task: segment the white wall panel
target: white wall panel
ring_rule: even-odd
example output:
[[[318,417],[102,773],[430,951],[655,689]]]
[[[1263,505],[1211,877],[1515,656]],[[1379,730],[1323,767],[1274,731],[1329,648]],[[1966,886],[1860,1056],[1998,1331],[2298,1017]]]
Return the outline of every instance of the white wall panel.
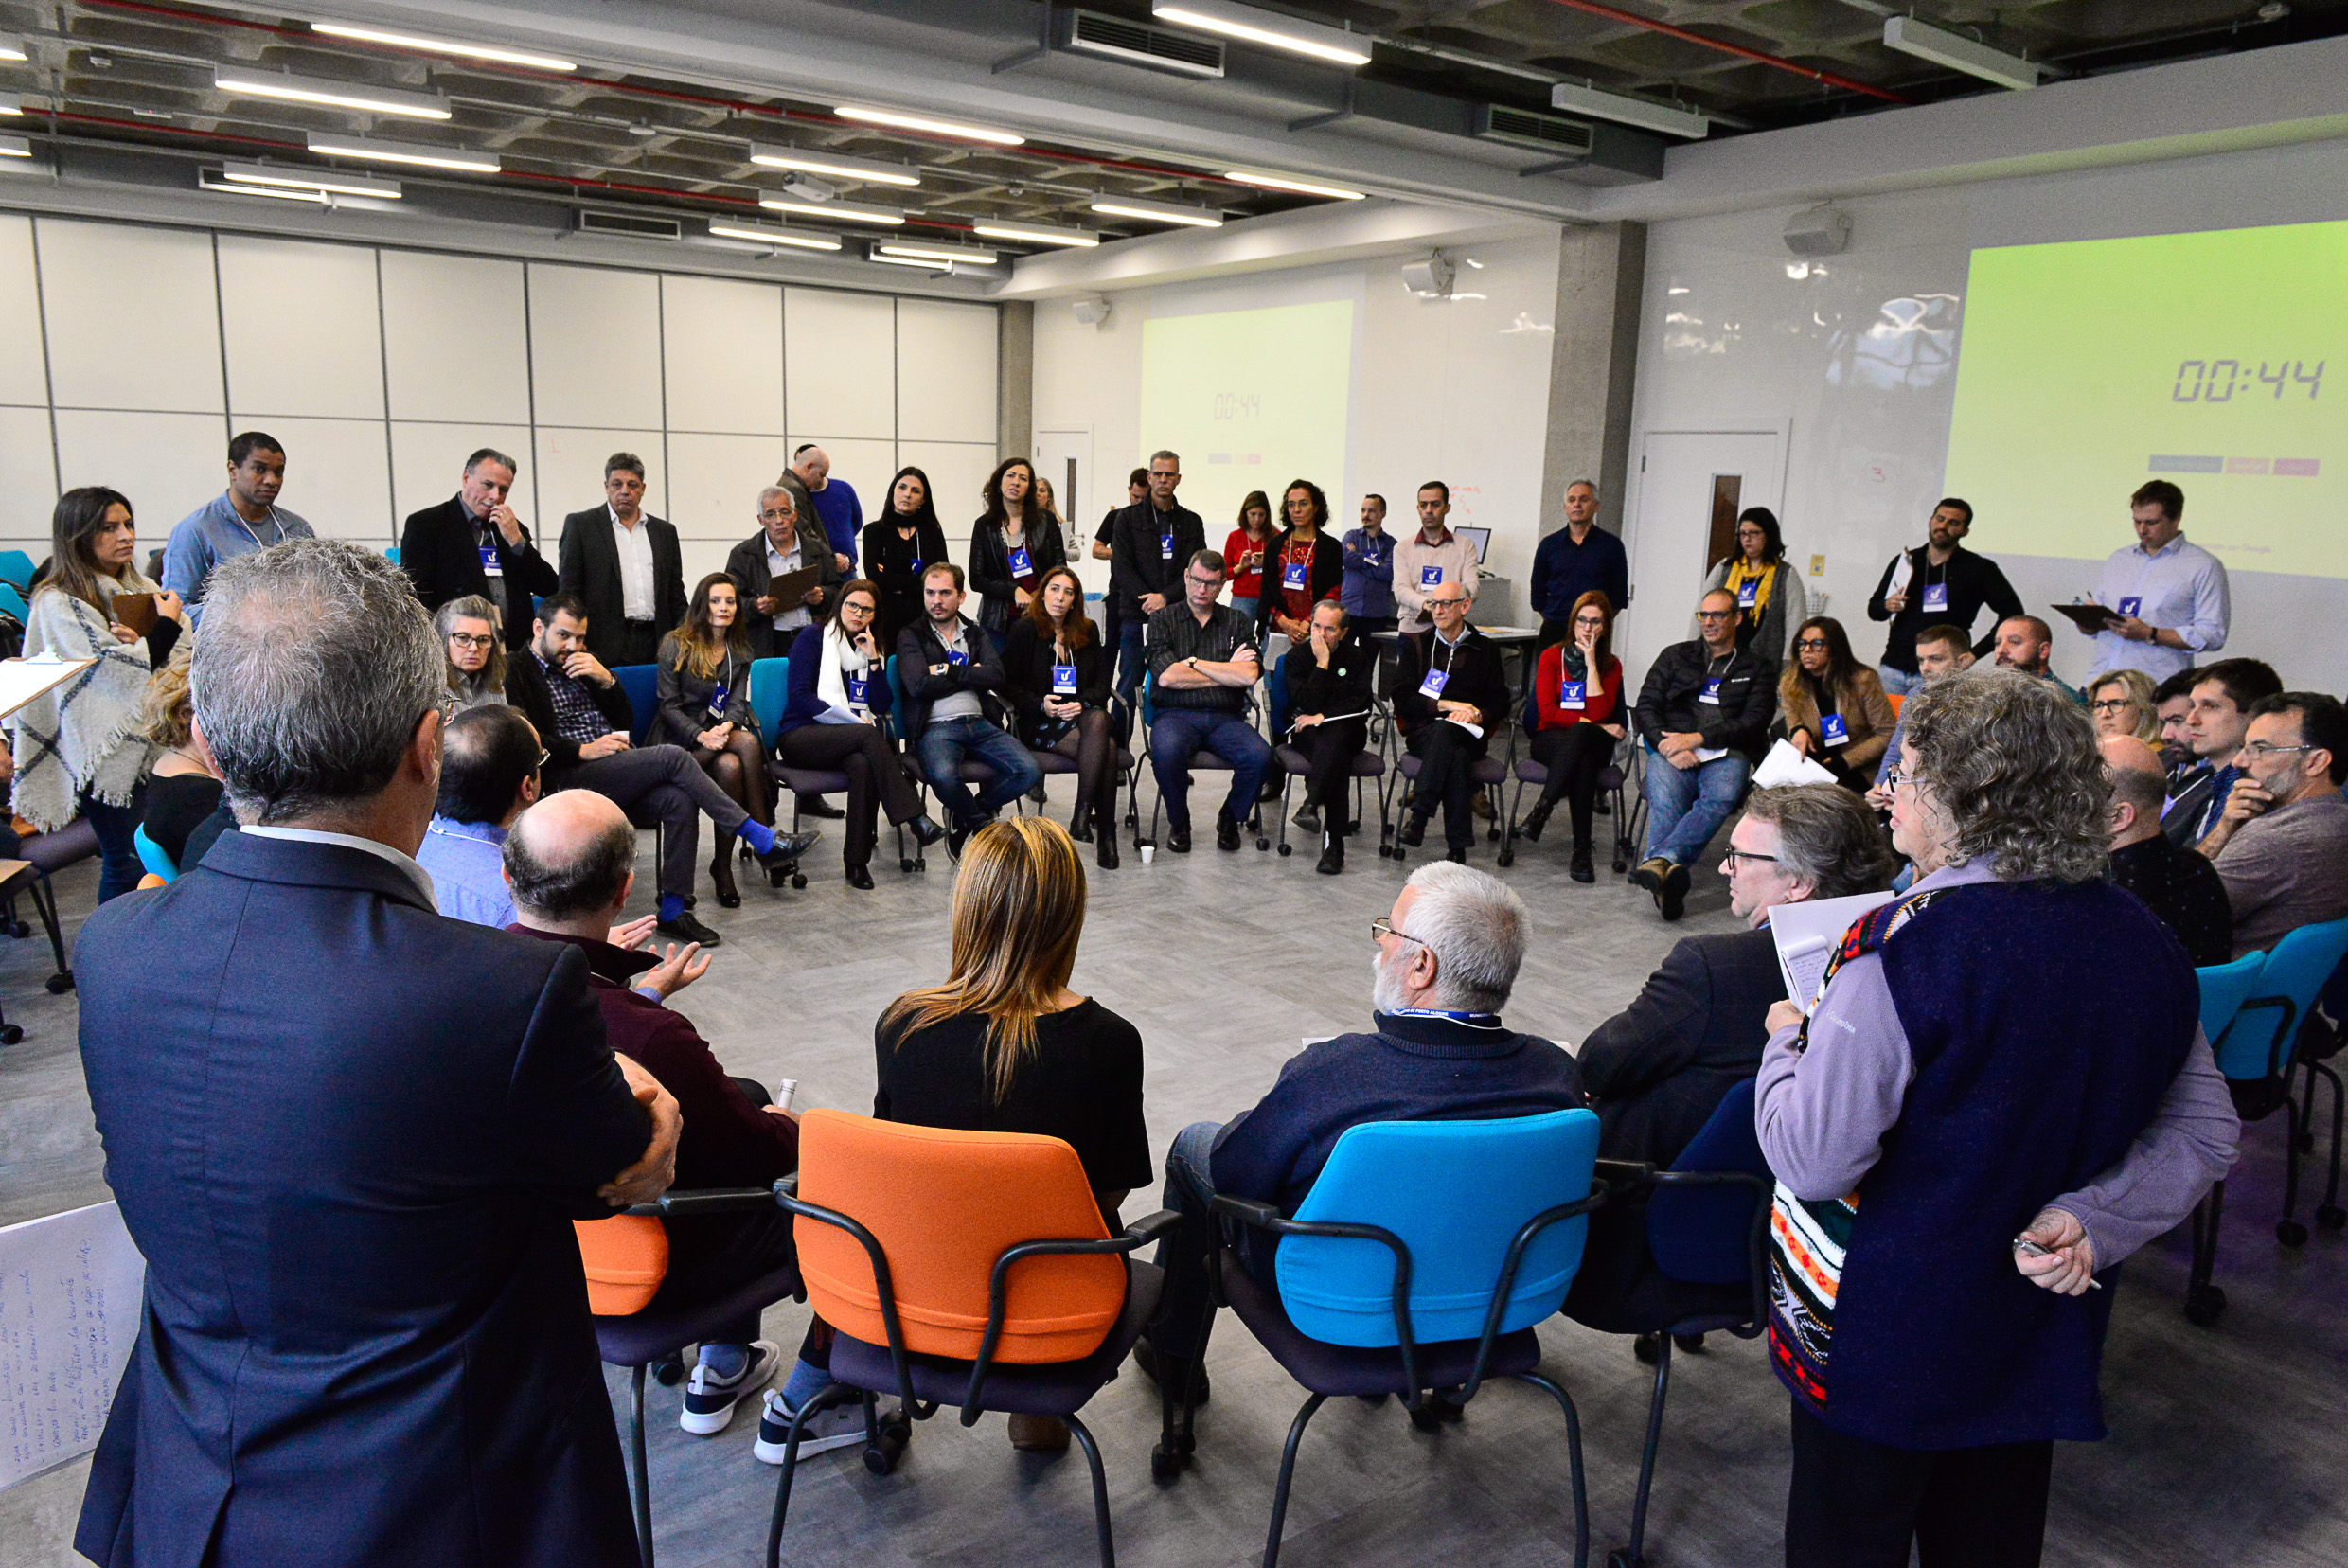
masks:
[[[656,430],[556,429],[541,426],[536,432],[537,472],[536,481],[543,529],[547,539],[559,542],[561,521],[568,513],[604,505],[603,466],[608,456],[622,451],[633,453],[645,464],[647,487],[642,508],[654,515],[669,520],[668,487],[661,433]]]
[[[381,252],[384,343],[386,347],[391,419],[525,427],[530,422],[529,353],[523,300],[523,267],[519,262],[386,250]]]
[[[981,490],[998,459],[993,444],[920,442],[900,443],[900,464],[923,468],[935,490],[934,502],[948,540],[953,543],[953,560],[967,565],[966,544],[976,518],[985,510]],[[878,513],[883,499],[878,486],[866,498],[867,515]]]
[[[994,443],[996,437],[999,312],[993,308],[919,299],[899,299],[897,303],[898,437],[903,440]]]
[[[34,259],[31,220],[24,216],[0,217],[0,404],[46,406],[48,400],[37,274]]]
[[[896,357],[893,300],[888,297],[792,288],[785,290],[785,343],[788,423],[792,430],[821,430],[844,437],[891,440],[896,435]]]
[[[272,415],[267,432],[286,443],[288,465],[281,503],[309,521],[320,537],[345,539],[377,547],[396,543],[384,424],[379,419],[330,419]],[[241,417],[235,421],[240,430],[257,421]]]
[[[221,412],[223,406],[219,312],[210,234],[44,219],[38,223],[44,301],[54,397],[60,407]]]
[[[142,413],[62,409],[55,414],[60,490],[89,485],[107,485],[130,497],[141,540],[141,552],[164,543],[173,524],[225,490],[225,434],[221,415]],[[304,512],[289,491],[288,504],[295,512]]]
[[[16,477],[16,483],[0,488],[0,536],[12,542],[31,540],[42,541],[42,548],[29,550],[37,561],[45,552],[57,488],[49,413],[45,408],[0,407],[0,468]],[[149,520],[147,527],[158,543],[162,541],[157,523]]]
[[[312,244],[225,235],[219,240],[220,284],[230,406],[240,411],[240,429],[250,416],[383,419],[381,326],[375,252],[370,246]]]
[[[659,279],[652,274],[532,263],[528,275],[535,419],[542,425],[622,429],[659,429],[663,420]]]
[[[492,447],[515,456],[521,465],[507,502],[535,536],[536,479],[530,430],[525,425],[501,426],[393,422],[390,427],[393,515],[402,523],[408,514],[442,503],[458,490],[465,459],[481,447]],[[543,545],[551,561],[552,543]]]
[[[784,449],[781,437],[672,432],[668,444],[672,472],[668,490],[675,509],[666,515],[678,526],[682,540],[720,540],[730,545],[758,530],[757,499],[760,490],[773,484],[784,466]]]
[[[756,435],[780,433],[784,427],[782,289],[774,284],[670,276],[663,277],[663,339],[667,366],[667,423],[669,430]]]

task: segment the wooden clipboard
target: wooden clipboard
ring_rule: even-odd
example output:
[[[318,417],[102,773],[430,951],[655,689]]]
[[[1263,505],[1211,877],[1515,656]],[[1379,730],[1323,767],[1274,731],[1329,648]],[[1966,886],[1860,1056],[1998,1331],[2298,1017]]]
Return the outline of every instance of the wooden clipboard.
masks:
[[[95,665],[96,660],[20,659],[0,660],[0,718],[6,718],[39,696]]]
[[[116,595],[110,602],[109,615],[114,621],[143,637],[153,628],[158,615],[156,595],[150,593],[125,593]]]

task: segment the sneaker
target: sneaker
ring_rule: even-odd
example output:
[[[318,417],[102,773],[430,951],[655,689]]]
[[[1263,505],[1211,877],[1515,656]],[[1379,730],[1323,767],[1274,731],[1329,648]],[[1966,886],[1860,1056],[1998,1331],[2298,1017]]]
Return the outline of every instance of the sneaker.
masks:
[[[761,1340],[753,1344],[744,1372],[732,1380],[717,1379],[706,1363],[696,1363],[688,1382],[679,1424],[688,1434],[706,1436],[725,1430],[740,1399],[764,1389],[780,1368],[783,1358],[778,1345]]]
[[[868,1442],[869,1436],[863,1401],[859,1398],[823,1411],[809,1418],[801,1431],[797,1452],[802,1460],[813,1454]],[[797,1413],[785,1404],[780,1389],[768,1392],[753,1453],[761,1462],[777,1467],[785,1463],[791,1423]]]

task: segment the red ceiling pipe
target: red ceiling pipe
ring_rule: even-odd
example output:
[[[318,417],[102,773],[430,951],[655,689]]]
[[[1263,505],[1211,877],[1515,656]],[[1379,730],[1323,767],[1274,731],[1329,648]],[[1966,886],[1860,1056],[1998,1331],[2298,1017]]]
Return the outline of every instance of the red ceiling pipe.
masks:
[[[1561,6],[1658,33],[1814,80],[1823,84],[1868,96],[1893,104],[1907,104],[1910,100],[1894,92],[1700,34],[1591,0],[1553,0]]]

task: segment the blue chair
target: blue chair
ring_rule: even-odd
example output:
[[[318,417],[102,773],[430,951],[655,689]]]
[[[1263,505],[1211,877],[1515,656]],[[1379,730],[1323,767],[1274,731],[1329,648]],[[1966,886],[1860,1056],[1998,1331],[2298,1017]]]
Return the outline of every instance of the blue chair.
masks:
[[[1154,803],[1148,838],[1139,836],[1138,797],[1141,775],[1150,767],[1149,735],[1155,724],[1154,675],[1145,671],[1140,690],[1142,725],[1141,744],[1136,748],[1129,785],[1130,819],[1135,829],[1135,846],[1137,851],[1145,843],[1155,846],[1163,806],[1162,791]],[[1186,770],[1193,775],[1202,772],[1229,774],[1235,771],[1229,761],[1202,749],[1195,754]],[[1259,851],[1269,851],[1272,840],[1264,833],[1260,802],[1253,807],[1246,826]],[[1248,699],[1248,718],[1254,722],[1254,699],[1252,693]]]
[[[657,711],[657,684],[658,667],[653,664],[615,667],[612,672],[628,698],[631,711],[631,745],[641,746],[646,744]]]
[[[1308,1421],[1328,1398],[1396,1396],[1422,1431],[1454,1418],[1488,1380],[1510,1379],[1540,1388],[1556,1399],[1566,1418],[1575,1527],[1575,1568],[1588,1562],[1588,1508],[1577,1411],[1565,1389],[1540,1376],[1535,1325],[1558,1310],[1580,1263],[1590,1212],[1606,1199],[1593,1175],[1599,1126],[1593,1112],[1578,1108],[1517,1118],[1369,1123],[1347,1129],[1293,1219],[1282,1218],[1273,1204],[1217,1194],[1212,1210],[1240,1225],[1280,1238],[1272,1263],[1277,1291],[1265,1291],[1234,1251],[1221,1250],[1208,1271],[1213,1292],[1308,1393],[1288,1434],[1273,1500],[1263,1568],[1275,1568],[1297,1451]],[[1173,1390],[1165,1392],[1165,1434],[1152,1469],[1163,1479],[1177,1473],[1192,1446],[1188,1400],[1176,1432]]]
[[[4,582],[0,582],[0,609],[16,617],[21,624],[28,623],[29,612],[25,599],[15,588]]]
[[[789,659],[786,655],[753,660],[750,670],[749,699],[762,739],[770,751],[779,731],[779,722],[788,704]]]
[[[384,553],[389,561],[396,565],[400,563],[401,552],[400,546],[388,546]]]
[[[1364,780],[1375,780],[1380,806],[1380,846],[1392,838],[1385,781],[1390,768],[1385,752],[1393,732],[1385,709],[1373,699],[1368,741],[1353,761],[1349,775],[1355,780],[1353,816],[1357,823],[1361,815]],[[1285,858],[1293,852],[1289,841],[1290,805],[1295,780],[1307,774],[1310,762],[1304,752],[1293,745],[1275,743],[1272,756],[1283,778],[1277,852]],[[1285,660],[1273,666],[1267,679],[1269,706],[1277,735],[1285,734],[1290,713]]]
[[[782,762],[777,756],[771,768],[779,787],[790,793],[792,804],[792,829],[797,831],[801,819],[799,801],[804,796],[823,796],[846,793],[850,786],[847,775],[842,770],[794,767]],[[777,738],[775,732],[766,732],[760,692],[764,688],[777,721],[788,703],[788,657],[754,661],[752,675],[752,702],[771,746]],[[901,711],[894,700],[888,707],[874,714],[885,736],[901,735]],[[896,829],[901,872],[910,873],[926,865],[906,852],[906,836],[901,828]],[[893,698],[897,692],[893,657],[887,661],[887,675]],[[805,877],[793,873],[792,887],[805,888]],[[765,677],[763,688],[759,666],[772,666],[774,672]]]
[[[168,883],[175,880],[179,874],[179,867],[150,836],[142,824],[134,828],[133,840],[138,856],[146,872],[160,877]]]
[[[36,568],[34,561],[26,551],[13,549],[0,550],[0,581],[14,587],[21,593],[28,593]]]
[[[2224,965],[2197,969],[2200,1026],[2214,1047],[2228,1039],[2229,1030],[2243,1004],[2258,989],[2268,958],[2264,953],[2253,953]],[[2192,1258],[2184,1311],[2190,1321],[2205,1326],[2215,1323],[2226,1304],[2223,1291],[2209,1282],[2214,1266],[2218,1214],[2222,1206],[2222,1181],[2196,1206],[2191,1218]]]

